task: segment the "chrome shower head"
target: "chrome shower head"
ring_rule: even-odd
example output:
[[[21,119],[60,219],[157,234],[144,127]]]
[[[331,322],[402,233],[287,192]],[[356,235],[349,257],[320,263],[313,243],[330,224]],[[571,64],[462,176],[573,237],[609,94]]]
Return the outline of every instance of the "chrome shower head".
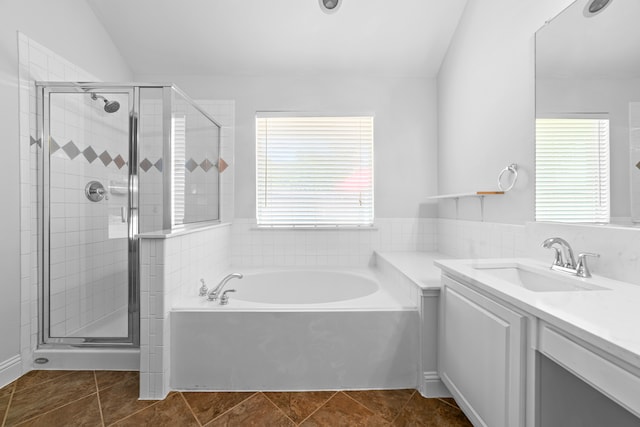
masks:
[[[101,98],[104,102],[105,103],[104,107],[104,111],[108,113],[113,113],[118,111],[120,107],[120,106],[119,102],[115,101],[110,101],[106,98],[100,95],[93,93],[92,92],[91,97],[94,100],[98,100],[96,99]]]

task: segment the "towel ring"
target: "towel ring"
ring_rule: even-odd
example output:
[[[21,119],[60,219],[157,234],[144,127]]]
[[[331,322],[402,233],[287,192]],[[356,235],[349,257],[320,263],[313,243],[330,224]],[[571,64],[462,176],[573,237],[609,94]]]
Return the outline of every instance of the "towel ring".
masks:
[[[518,175],[518,168],[517,164],[513,163],[503,169],[500,173],[497,181],[499,190],[506,192],[510,191],[516,183]],[[506,172],[510,172],[513,176],[512,179],[511,184],[504,188],[501,181],[503,177]]]

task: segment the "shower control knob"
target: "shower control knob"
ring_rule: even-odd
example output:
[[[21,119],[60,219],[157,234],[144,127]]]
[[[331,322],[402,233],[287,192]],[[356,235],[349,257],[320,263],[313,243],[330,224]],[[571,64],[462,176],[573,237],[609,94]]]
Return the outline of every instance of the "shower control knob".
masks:
[[[93,202],[97,202],[101,201],[106,198],[108,199],[106,191],[104,187],[100,182],[96,181],[90,181],[85,188],[85,194],[88,199]]]

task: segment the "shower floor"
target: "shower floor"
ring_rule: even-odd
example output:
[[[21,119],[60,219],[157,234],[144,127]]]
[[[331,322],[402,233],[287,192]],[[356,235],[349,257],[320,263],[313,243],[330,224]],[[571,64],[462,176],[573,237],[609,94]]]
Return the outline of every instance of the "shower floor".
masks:
[[[109,315],[97,320],[73,333],[68,335],[68,337],[123,337],[127,337],[128,333],[128,313],[126,308],[122,308]]]

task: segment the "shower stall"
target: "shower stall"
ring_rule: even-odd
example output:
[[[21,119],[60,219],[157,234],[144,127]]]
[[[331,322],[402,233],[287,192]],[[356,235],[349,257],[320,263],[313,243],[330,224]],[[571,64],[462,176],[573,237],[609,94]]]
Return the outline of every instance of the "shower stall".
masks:
[[[39,349],[99,347],[132,349],[140,346],[138,234],[175,230],[192,223],[219,221],[219,170],[225,165],[220,160],[220,124],[176,87],[170,84],[145,84],[36,82],[38,137],[42,144],[37,161]]]

